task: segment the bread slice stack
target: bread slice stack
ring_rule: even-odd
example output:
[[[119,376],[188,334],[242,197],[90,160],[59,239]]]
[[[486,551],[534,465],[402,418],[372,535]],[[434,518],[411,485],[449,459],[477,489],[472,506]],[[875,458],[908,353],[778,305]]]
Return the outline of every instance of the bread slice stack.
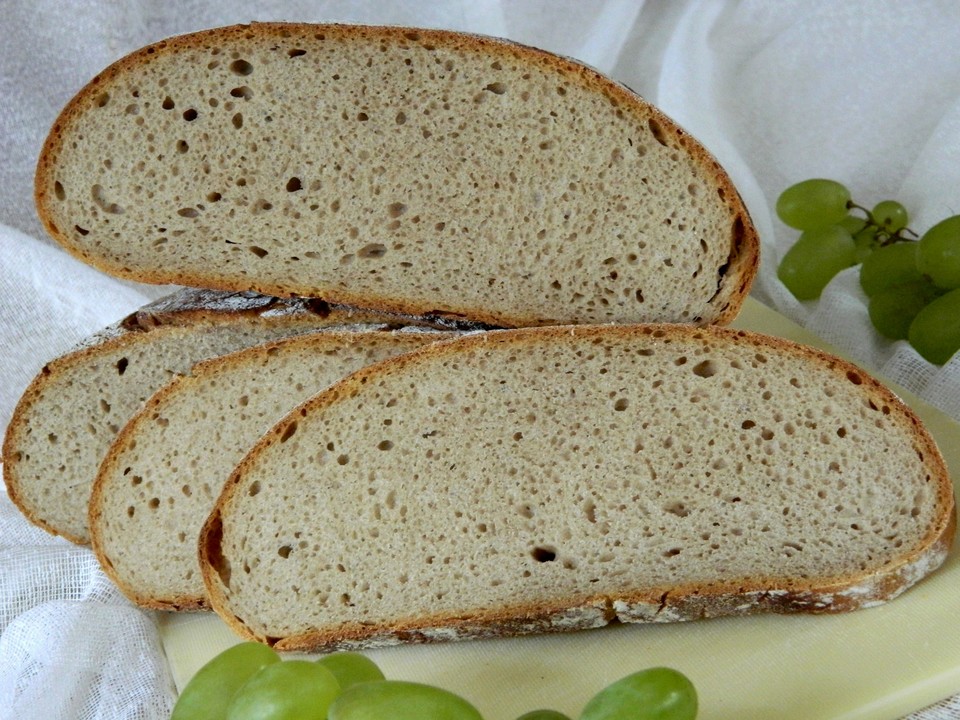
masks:
[[[74,255],[115,276],[143,282],[180,284],[267,304],[238,323],[198,321],[189,331],[167,325],[102,341],[110,352],[82,350],[69,374],[52,362],[37,387],[69,387],[67,421],[33,385],[5,442],[5,469],[25,511],[47,528],[92,545],[107,572],[136,603],[165,610],[212,607],[241,634],[287,649],[319,649],[594,627],[617,621],[664,621],[763,611],[841,612],[894,598],[942,563],[956,528],[952,486],[937,447],[911,410],[864,372],[834,357],[773,338],[723,329],[740,311],[759,264],[758,236],[728,175],[696,140],[629,89],[574,61],[498,39],[411,28],[266,23],[221,28],[165,40],[137,51],[103,71],[69,103],[53,126],[38,163],[34,195],[49,234]],[[178,362],[133,356],[127,337],[159,335],[152,348],[191,348]],[[140,365],[148,379],[116,401],[109,391]],[[455,333],[381,331],[384,323],[474,330]],[[321,321],[309,309],[341,304]],[[344,319],[360,327],[330,329]]]
[[[110,577],[139,605],[161,609],[196,609],[206,607],[205,591],[197,559],[197,537],[229,473],[255,442],[291,409],[355,369],[454,334],[445,332],[357,329],[313,333],[262,344],[199,363],[154,394],[122,430],[101,465],[92,492],[89,513],[93,549]],[[129,542],[136,536],[144,542]]]
[[[28,386],[13,412],[3,444],[3,478],[8,494],[25,516],[38,526],[78,544],[90,543],[87,506],[98,468],[117,434],[150,396],[175,377],[187,373],[195,362],[275,339],[350,324],[365,328],[396,326],[418,322],[410,318],[331,305],[321,301],[297,299],[285,300],[256,294],[184,289],[145,307],[89,338],[81,346],[46,364]]]

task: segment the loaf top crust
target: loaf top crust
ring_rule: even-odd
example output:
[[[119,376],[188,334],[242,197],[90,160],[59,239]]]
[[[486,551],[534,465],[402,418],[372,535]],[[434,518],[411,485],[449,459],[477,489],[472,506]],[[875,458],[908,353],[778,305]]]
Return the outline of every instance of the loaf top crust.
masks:
[[[318,395],[264,436],[236,469],[201,533],[201,562],[212,605],[238,632],[290,650],[589,627],[611,621],[665,621],[762,611],[834,612],[867,606],[893,598],[943,563],[955,531],[954,493],[942,456],[915,414],[887,388],[850,363],[810,348],[746,331],[678,326],[561,327],[491,332],[437,344],[361,370]]]
[[[722,324],[736,316],[757,271],[759,243],[748,213],[725,171],[694,138],[626,87],[572,60],[504,40],[442,31],[387,27],[264,23],[215,29],[164,40],[133,53],[101,72],[68,104],[53,126],[38,162],[35,190],[38,211],[50,235],[79,258],[109,273],[142,281],[303,296],[415,314],[437,313],[502,326],[603,322],[672,321]]]

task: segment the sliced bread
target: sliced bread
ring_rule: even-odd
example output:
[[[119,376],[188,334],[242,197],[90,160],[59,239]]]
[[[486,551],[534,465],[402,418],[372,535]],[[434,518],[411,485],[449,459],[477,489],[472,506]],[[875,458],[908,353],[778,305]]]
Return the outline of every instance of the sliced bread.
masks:
[[[496,331],[442,342],[359,371],[316,396],[271,429],[236,468],[201,533],[201,564],[212,605],[238,633],[288,649],[316,649],[594,627],[613,621],[668,621],[757,612],[840,612],[890,600],[942,564],[955,531],[954,494],[942,456],[917,417],[889,390],[850,363],[786,341],[741,331],[678,326],[566,327]]]
[[[93,486],[90,505],[90,531],[93,548],[105,571],[128,597],[141,606],[165,610],[192,610],[206,607],[205,591],[197,560],[197,543],[200,529],[230,473],[258,438],[296,406],[348,373],[372,363],[447,337],[452,333],[431,331],[329,331],[270,342],[202,362],[160,389],[124,427],[109,450]]]
[[[438,312],[503,326],[604,322],[673,321],[722,324],[737,315],[758,264],[758,242],[751,220],[727,174],[696,140],[632,91],[580,63],[512,42],[445,31],[385,27],[264,23],[220,28],[172,38],[138,50],[102,71],[68,104],[53,126],[39,159],[34,189],[38,210],[49,233],[74,255],[111,274],[146,282],[320,297],[351,304],[419,314]]]
[[[149,305],[90,338],[78,348],[46,364],[23,393],[9,423],[3,445],[3,476],[9,496],[29,520],[50,532],[81,544],[89,542],[87,511],[90,490],[103,457],[117,433],[150,395],[178,374],[186,373],[197,361],[270,340],[347,323],[402,323],[411,321],[380,313],[364,312],[310,300],[281,300],[254,294],[183,290]]]

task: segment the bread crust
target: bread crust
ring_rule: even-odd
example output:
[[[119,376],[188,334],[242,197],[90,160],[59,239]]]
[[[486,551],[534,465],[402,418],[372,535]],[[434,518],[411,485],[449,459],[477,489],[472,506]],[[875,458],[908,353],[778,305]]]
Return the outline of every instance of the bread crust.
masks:
[[[708,335],[719,342],[748,345],[759,351],[795,356],[827,370],[838,379],[859,386],[862,393],[888,418],[895,418],[927,469],[934,492],[934,518],[921,541],[884,565],[842,575],[815,577],[744,577],[722,582],[646,587],[612,596],[583,594],[564,603],[543,603],[491,608],[462,614],[419,614],[386,625],[346,624],[276,638],[255,631],[234,614],[220,574],[224,561],[220,552],[225,516],[245,474],[263,449],[277,443],[294,416],[288,416],[263,437],[232,474],[201,532],[198,546],[203,574],[213,608],[238,635],[286,650],[319,650],[373,647],[402,643],[475,638],[593,628],[613,622],[667,622],[759,613],[839,613],[889,602],[943,564],[956,533],[956,507],[953,487],[942,454],[914,411],[884,385],[852,363],[819,350],[760,333],[722,328],[694,328],[682,325],[637,325],[633,326],[579,326],[493,331],[433,345],[362,369],[306,402],[298,411],[301,418],[350,397],[385,376],[440,359],[467,355],[488,345],[507,344],[519,351],[529,350],[544,338],[563,343],[565,337],[617,336],[628,339],[638,334],[658,337],[665,341]]]
[[[534,66],[542,66],[594,90],[624,112],[634,112],[657,123],[672,144],[684,150],[709,178],[729,213],[732,232],[728,239],[729,253],[715,292],[703,308],[707,321],[695,316],[691,321],[727,324],[736,317],[753,283],[759,264],[760,242],[748,212],[730,178],[707,149],[674,122],[627,87],[574,60],[504,39],[447,31],[390,26],[316,25],[293,23],[256,23],[223,27],[177,36],[146,46],[118,60],[93,78],[64,108],[52,126],[41,151],[35,176],[34,197],[39,216],[49,235],[75,257],[107,273],[135,281],[234,290],[250,290],[279,297],[318,296],[339,303],[411,315],[437,315],[503,327],[555,324],[523,308],[496,309],[438,301],[433,305],[428,301],[373,295],[336,284],[301,287],[254,278],[225,276],[215,268],[194,267],[191,271],[139,270],[111,261],[85,246],[54,220],[55,169],[63,144],[71,138],[71,127],[95,106],[104,88],[122,81],[125,75],[157,58],[214,43],[225,45],[238,38],[281,39],[297,33],[321,33],[329,37],[364,38],[395,42],[414,36],[420,42],[486,52],[492,58],[512,58]]]

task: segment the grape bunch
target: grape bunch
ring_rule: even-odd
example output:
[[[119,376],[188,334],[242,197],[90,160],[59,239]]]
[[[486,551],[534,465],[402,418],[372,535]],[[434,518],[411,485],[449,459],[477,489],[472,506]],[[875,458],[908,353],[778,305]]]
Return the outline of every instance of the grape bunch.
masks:
[[[283,660],[271,647],[253,642],[242,642],[222,652],[201,668],[188,683],[175,706],[170,720],[386,720],[483,720],[479,712],[464,697],[432,685],[387,679],[378,666],[366,656],[351,652],[332,653],[314,661],[299,659]],[[579,716],[579,720],[695,720],[699,703],[695,688],[686,676],[672,668],[658,667],[635,672],[607,686],[590,699]],[[522,715],[518,720],[571,720],[566,714],[542,708]]]
[[[929,363],[944,364],[960,347],[960,214],[948,217],[919,236],[908,228],[908,211],[897,201],[885,200],[868,209],[852,201],[850,191],[841,183],[826,179],[809,179],[790,186],[777,198],[776,213],[785,224],[801,231],[800,237],[781,260],[777,273],[779,278],[798,300],[818,299],[825,285],[842,270],[859,264],[859,283],[869,299],[869,317],[874,328],[884,337],[894,340],[906,339]]]

